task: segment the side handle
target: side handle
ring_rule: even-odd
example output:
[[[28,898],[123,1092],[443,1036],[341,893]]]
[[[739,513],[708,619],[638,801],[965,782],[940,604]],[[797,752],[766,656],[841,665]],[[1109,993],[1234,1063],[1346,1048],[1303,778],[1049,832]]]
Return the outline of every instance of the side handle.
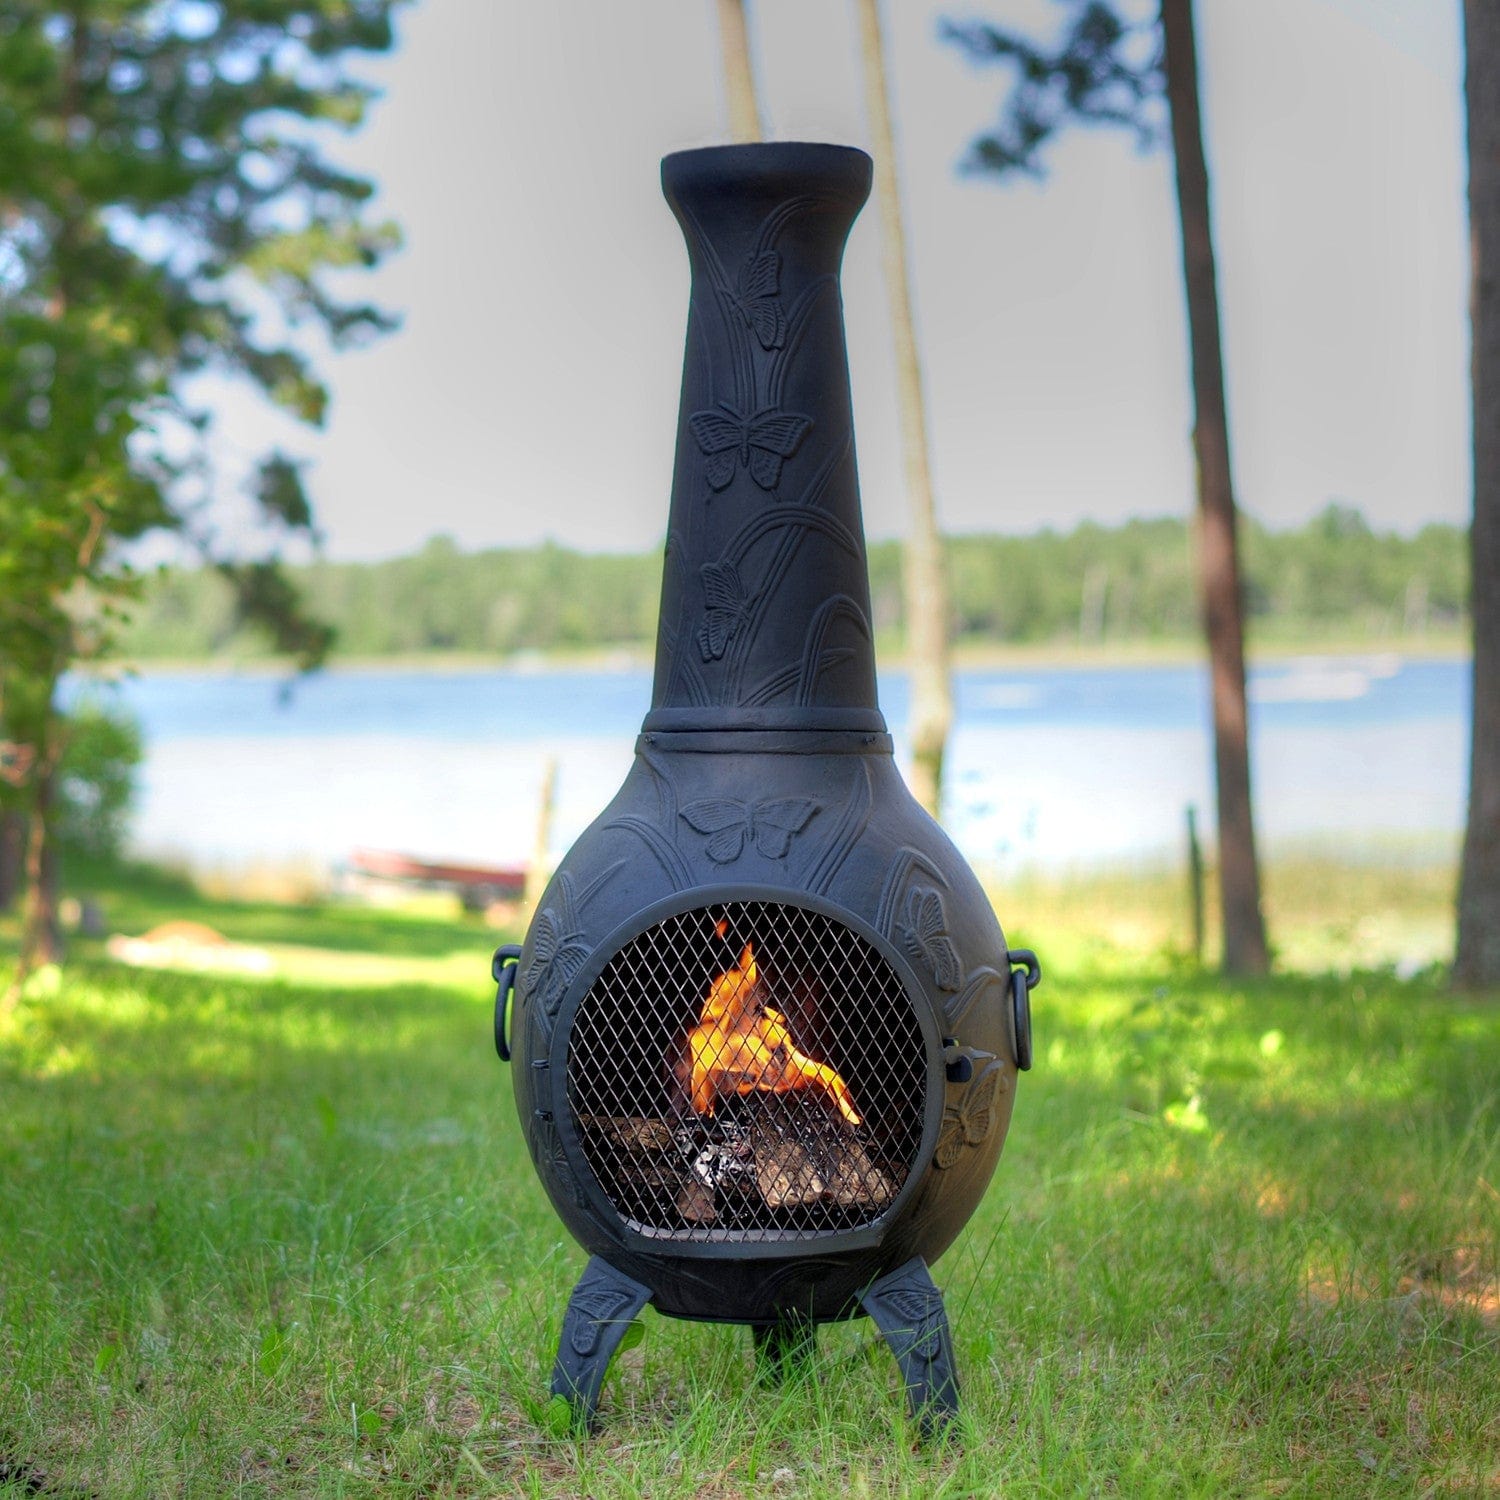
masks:
[[[1012,999],[1012,1020],[1015,1060],[1019,1071],[1031,1070],[1033,1058],[1031,1016],[1029,994],[1041,981],[1041,969],[1036,954],[1030,950],[1012,948],[1010,952]]]
[[[495,1047],[500,1060],[508,1062],[511,1058],[510,1033],[510,1005],[522,949],[520,945],[508,944],[496,949],[492,959],[492,975],[497,985],[494,1022]]]

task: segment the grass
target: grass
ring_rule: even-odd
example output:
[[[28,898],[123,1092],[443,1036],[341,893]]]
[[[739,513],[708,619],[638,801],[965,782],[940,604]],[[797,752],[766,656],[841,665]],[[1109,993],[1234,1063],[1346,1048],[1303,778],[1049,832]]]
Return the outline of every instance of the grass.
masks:
[[[1183,962],[1171,886],[1145,880],[1018,888],[1001,903],[1049,967],[1037,1006],[1038,1066],[1022,1083],[1006,1153],[985,1204],[935,1272],[953,1315],[966,1418],[954,1442],[924,1450],[905,1426],[894,1363],[863,1321],[824,1330],[809,1373],[777,1391],[755,1385],[744,1331],[656,1319],[610,1375],[602,1435],[581,1443],[548,1432],[541,1401],[565,1301],[583,1262],[539,1191],[489,1039],[488,932],[471,923],[213,904],[139,873],[104,890],[112,925],[131,931],[184,914],[240,939],[323,951],[328,964],[267,981],[129,971],[85,946],[0,1029],[0,1495],[356,1496],[1293,1495],[1489,1494],[1500,1482],[1500,995],[1459,1001],[1443,991],[1438,970],[1342,969],[1359,942],[1336,912],[1343,889],[1375,933],[1427,922],[1444,888],[1435,877],[1352,871],[1341,885],[1326,869],[1282,870],[1280,937],[1314,968],[1254,985],[1226,985]],[[426,963],[443,983],[345,984],[337,965],[372,953],[391,964]]]

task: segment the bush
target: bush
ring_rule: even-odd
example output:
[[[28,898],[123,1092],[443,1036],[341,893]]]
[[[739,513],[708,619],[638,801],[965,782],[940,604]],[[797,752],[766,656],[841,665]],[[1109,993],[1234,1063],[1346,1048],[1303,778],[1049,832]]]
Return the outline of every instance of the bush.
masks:
[[[67,747],[61,765],[54,830],[61,851],[98,860],[119,856],[126,837],[137,790],[136,772],[144,757],[140,728],[132,718],[85,703],[69,714]]]

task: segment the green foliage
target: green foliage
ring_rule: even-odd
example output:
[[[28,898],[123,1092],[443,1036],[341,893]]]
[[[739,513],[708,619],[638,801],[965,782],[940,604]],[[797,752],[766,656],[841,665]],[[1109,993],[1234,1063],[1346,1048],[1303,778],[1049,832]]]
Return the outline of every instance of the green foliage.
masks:
[[[342,651],[375,658],[445,651],[501,656],[520,651],[648,646],[654,635],[661,573],[658,555],[589,555],[557,547],[462,553],[450,539],[436,538],[414,556],[373,564],[317,564],[296,571],[294,580],[321,617],[335,624]],[[947,540],[955,636],[971,643],[1089,644],[1192,640],[1198,612],[1189,527],[1179,520],[1157,519],[1021,536],[960,536]],[[1465,620],[1467,585],[1463,532],[1434,524],[1410,538],[1375,532],[1348,507],[1334,507],[1297,530],[1274,532],[1251,522],[1244,527],[1248,614],[1264,638],[1384,642],[1458,628]],[[253,653],[263,647],[239,632],[230,591],[212,572],[178,570],[150,579],[125,646],[138,659],[184,659]],[[895,634],[902,626],[899,544],[886,541],[868,549],[875,629]]]
[[[390,46],[389,0],[228,0],[164,6],[153,0],[80,0],[65,7],[18,0],[0,18],[0,428],[0,582],[10,582],[15,610],[67,660],[86,652],[62,606],[75,583],[116,592],[127,576],[114,545],[153,527],[185,527],[184,495],[207,493],[211,480],[203,440],[210,414],[189,404],[183,381],[207,369],[240,374],[303,420],[321,422],[327,397],[288,330],[312,320],[343,344],[390,326],[379,310],[334,296],[329,274],[374,263],[393,242],[393,230],[363,220],[372,184],[336,169],[321,149],[329,124],[357,125],[371,90],[345,72],[346,55]],[[307,529],[311,517],[295,466],[278,454],[264,464],[251,487],[266,516],[286,530]],[[250,586],[242,601],[260,619],[267,590]],[[13,620],[0,659],[13,668],[18,658]]]
[[[940,23],[940,37],[963,50],[972,64],[1007,66],[1014,80],[999,121],[973,143],[964,169],[981,173],[1041,175],[1040,150],[1068,124],[1123,127],[1134,131],[1141,146],[1150,146],[1163,136],[1164,64],[1156,26],[1157,10],[1148,0],[1108,4],[1100,0],[1062,0],[1070,14],[1056,45],[1050,49],[1011,29],[976,20]]]
[[[135,774],[145,754],[138,725],[128,717],[86,704],[68,715],[65,747],[61,762],[54,832],[62,851],[92,859],[107,859],[119,856],[125,839],[136,790]]]

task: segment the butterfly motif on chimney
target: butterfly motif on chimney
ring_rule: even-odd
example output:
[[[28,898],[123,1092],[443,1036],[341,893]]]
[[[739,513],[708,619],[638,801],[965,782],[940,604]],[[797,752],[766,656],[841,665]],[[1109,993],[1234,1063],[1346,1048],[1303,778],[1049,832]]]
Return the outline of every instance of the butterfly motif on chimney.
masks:
[[[791,458],[814,423],[811,418],[770,407],[746,415],[722,401],[719,411],[698,411],[688,416],[688,425],[706,459],[705,475],[712,490],[721,491],[731,483],[739,466],[745,467],[757,485],[764,490],[774,489],[779,482],[784,461]]]
[[[554,1015],[568,987],[577,975],[589,951],[578,914],[578,900],[571,876],[564,872],[558,875],[550,894],[552,899],[537,918],[532,931],[532,947],[523,981],[527,993],[536,998],[547,1015]]]
[[[935,1165],[944,1171],[955,1165],[966,1150],[981,1146],[991,1135],[997,1119],[996,1102],[1003,1076],[1000,1062],[992,1061],[969,1085],[958,1104],[946,1106],[934,1157]]]
[[[773,249],[750,253],[739,273],[733,301],[763,349],[769,350],[781,347],[785,337],[786,325],[779,299],[780,254]]]
[[[698,634],[699,647],[705,662],[721,659],[727,647],[749,616],[750,598],[736,566],[732,561],[704,563],[700,571],[706,606],[705,618]]]
[[[819,809],[819,802],[809,798],[766,799],[748,803],[728,798],[698,800],[681,810],[680,816],[697,832],[709,836],[706,852],[714,863],[726,864],[738,859],[748,841],[766,858],[781,859],[788,853],[792,838],[801,831]]]
[[[904,946],[913,957],[922,959],[932,972],[938,988],[946,993],[960,990],[963,978],[963,967],[956,948],[946,928],[946,915],[940,894],[934,889],[918,886],[910,891],[906,905],[905,918],[900,930]]]

